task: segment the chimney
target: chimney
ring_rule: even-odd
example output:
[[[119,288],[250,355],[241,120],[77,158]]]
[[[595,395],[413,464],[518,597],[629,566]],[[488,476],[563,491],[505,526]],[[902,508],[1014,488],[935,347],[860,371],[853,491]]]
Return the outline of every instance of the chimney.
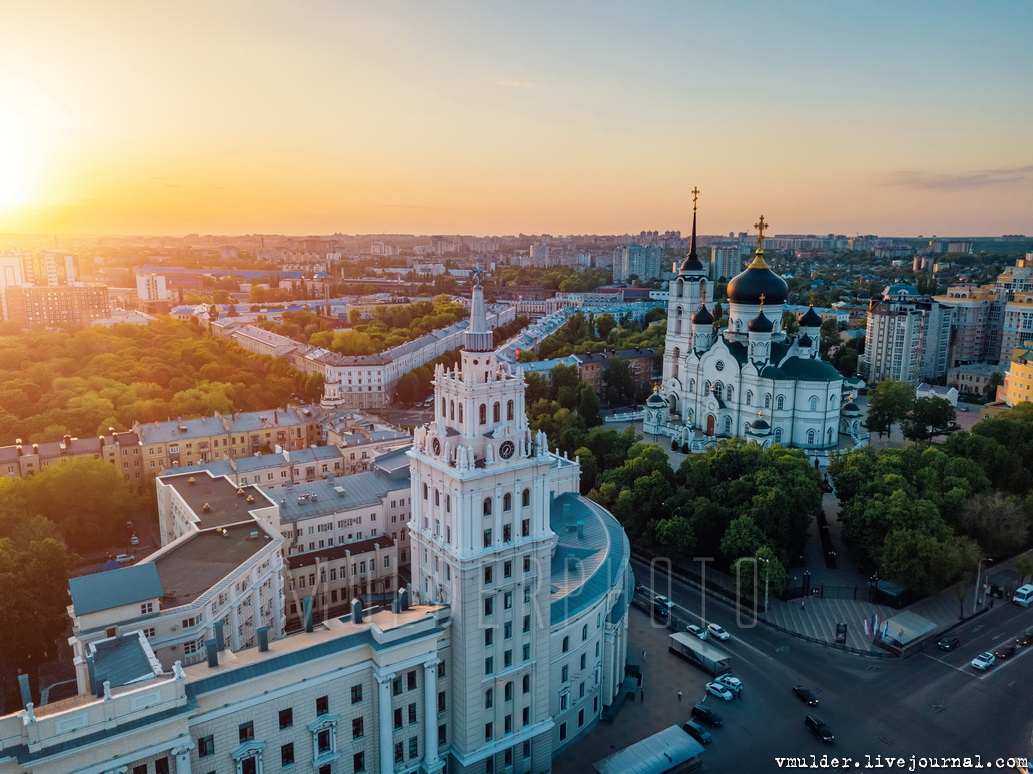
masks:
[[[407,587],[402,587],[398,592],[399,611],[407,611],[410,605],[409,598],[409,593]]]
[[[577,537],[579,541],[584,539],[584,521],[578,521],[576,525],[577,533]]]
[[[313,596],[307,596],[303,598],[303,614],[304,630],[307,632],[313,632],[313,615],[312,611],[313,601]]]
[[[260,652],[265,652],[269,650],[269,638],[268,634],[269,628],[268,626],[262,626],[257,629],[257,633]]]
[[[355,598],[351,601],[352,619],[353,623],[359,624],[363,622],[364,613],[361,599]]]
[[[210,639],[205,642],[207,657],[207,663],[210,669],[218,667],[218,648],[217,641],[213,639]]]
[[[89,655],[86,660],[88,679],[88,685],[89,693],[95,695],[99,695],[98,687],[96,679],[96,671],[94,657]]]
[[[220,652],[225,649],[224,627],[225,627],[224,621],[220,620],[214,623],[214,635],[217,648]]]
[[[32,704],[32,695],[29,678],[28,674],[22,673],[18,675],[18,680],[22,704],[25,706]]]

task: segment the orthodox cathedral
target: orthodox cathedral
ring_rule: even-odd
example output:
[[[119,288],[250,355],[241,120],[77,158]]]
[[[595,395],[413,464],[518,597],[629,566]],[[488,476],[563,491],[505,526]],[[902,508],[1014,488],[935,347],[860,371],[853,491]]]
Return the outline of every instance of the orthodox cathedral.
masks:
[[[853,402],[843,403],[843,377],[819,355],[820,316],[811,307],[799,317],[799,335],[791,336],[782,328],[783,312],[789,290],[786,281],[771,270],[764,258],[763,233],[768,226],[762,215],[758,224],[758,246],[752,263],[728,283],[728,327],[716,329],[706,270],[696,253],[696,208],[694,200],[692,235],[689,252],[669,286],[668,323],[661,387],[647,400],[643,432],[666,435],[693,452],[703,451],[722,438],[745,438],[766,446],[775,443],[806,450],[815,460],[824,459],[837,447],[840,432],[860,443],[861,412]]]

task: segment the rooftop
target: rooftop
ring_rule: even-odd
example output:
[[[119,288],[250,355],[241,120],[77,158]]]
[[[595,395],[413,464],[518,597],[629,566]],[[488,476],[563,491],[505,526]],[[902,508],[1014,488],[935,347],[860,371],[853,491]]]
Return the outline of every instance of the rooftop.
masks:
[[[69,588],[75,615],[85,615],[103,610],[159,598],[163,595],[163,586],[154,565],[144,563],[139,565],[101,572],[69,579]]]
[[[111,687],[121,686],[155,677],[155,667],[157,663],[140,632],[127,635],[121,635],[91,643],[90,647],[94,654],[95,676],[98,685],[102,685],[104,681],[110,682]]]
[[[358,555],[372,552],[377,548],[386,549],[394,546],[394,542],[390,535],[385,534],[376,537],[335,546],[288,557],[287,562],[291,570],[313,565],[318,561],[332,561],[341,559],[349,555]]]
[[[202,595],[267,545],[266,534],[255,521],[251,520],[249,524],[225,528],[225,532],[218,530],[208,530],[193,534],[180,544],[153,559],[164,593],[162,607],[166,609],[188,604]],[[258,539],[251,537],[257,531]]]
[[[198,525],[201,530],[252,521],[251,511],[258,508],[268,507],[274,504],[258,487],[251,485],[239,487],[227,478],[215,477],[206,471],[188,472],[160,477],[162,483],[173,486],[199,519]],[[210,510],[205,510],[205,504],[210,505]],[[248,496],[253,500],[248,502]]]
[[[276,494],[282,523],[289,523],[330,514],[355,510],[363,507],[380,505],[389,493],[409,488],[408,459],[403,457],[406,469],[404,476],[393,478],[377,469],[358,473],[344,477],[297,484],[289,489],[280,490]]]

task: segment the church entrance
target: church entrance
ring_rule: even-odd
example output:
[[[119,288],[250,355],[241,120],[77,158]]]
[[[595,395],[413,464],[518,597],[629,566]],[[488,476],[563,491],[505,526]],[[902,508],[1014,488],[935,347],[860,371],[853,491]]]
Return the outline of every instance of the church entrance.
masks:
[[[706,427],[706,436],[713,436],[715,431],[715,419],[714,415],[708,415]]]

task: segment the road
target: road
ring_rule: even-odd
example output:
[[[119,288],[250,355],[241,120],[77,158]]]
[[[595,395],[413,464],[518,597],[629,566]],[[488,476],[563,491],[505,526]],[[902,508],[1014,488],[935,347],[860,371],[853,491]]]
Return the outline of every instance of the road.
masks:
[[[956,629],[963,645],[949,654],[935,649],[905,660],[864,658],[810,644],[761,625],[752,627],[745,613],[740,626],[735,611],[709,598],[705,602],[706,621],[719,623],[732,635],[728,641],[714,643],[732,654],[735,673],[744,681],[743,698],[728,703],[709,696],[705,700],[724,716],[725,725],[714,732],[714,741],[705,752],[706,768],[717,771],[774,770],[775,757],[828,753],[862,762],[869,756],[980,756],[984,759],[1029,755],[1033,710],[1033,693],[1028,689],[1033,675],[1033,646],[1022,648],[1012,657],[981,673],[968,664],[977,653],[995,648],[1033,625],[1033,610],[1007,604]],[[677,582],[655,591],[670,596],[680,617],[700,624],[702,607],[699,592]],[[687,698],[703,697],[707,675],[681,659],[665,654],[676,661],[665,679],[685,682]],[[824,744],[809,734],[802,722],[809,710],[829,724],[836,737],[834,744]],[[793,684],[807,685],[819,696],[819,706],[809,709],[790,692]],[[647,577],[642,566],[635,567],[641,580]],[[635,608],[630,615],[646,616]]]

